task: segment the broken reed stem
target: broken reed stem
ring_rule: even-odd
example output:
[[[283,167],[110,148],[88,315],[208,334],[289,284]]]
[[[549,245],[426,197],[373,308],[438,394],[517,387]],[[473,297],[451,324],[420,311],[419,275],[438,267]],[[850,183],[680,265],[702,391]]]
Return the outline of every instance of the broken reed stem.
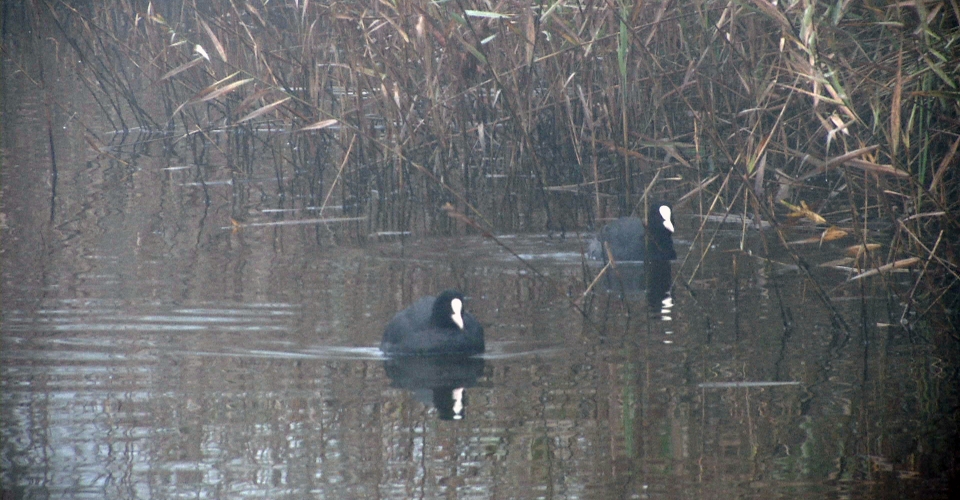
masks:
[[[943,268],[947,272],[953,276],[956,280],[960,281],[960,275],[958,275],[955,265],[941,258],[935,254],[933,250],[929,249],[918,236],[911,231],[907,227],[902,221],[898,221],[901,227],[914,242],[928,254],[928,258],[936,260]],[[938,246],[943,233],[943,232],[942,230],[936,242]]]
[[[689,278],[686,283],[687,287],[692,283],[700,267],[704,262],[714,240],[719,232],[719,225],[711,237],[710,241],[703,243],[703,249],[696,264],[689,274]],[[712,214],[715,207],[719,202],[720,198],[733,174],[732,168],[727,173],[722,184],[718,189],[712,200],[710,205],[707,210],[707,214]],[[702,217],[700,225],[693,239],[702,241],[707,219]],[[687,254],[681,262],[680,267],[682,268],[690,257],[692,252]],[[740,187],[734,196],[734,200],[740,195]]]
[[[907,296],[902,314],[900,318],[900,323],[904,324],[905,319],[914,302],[914,296],[920,284],[927,272],[928,266],[935,256],[935,253],[941,242],[944,232],[941,230],[935,243],[932,249],[925,260],[923,267],[919,273],[916,280]]]
[[[611,266],[612,260],[608,260],[608,262],[604,266],[597,274],[593,280],[585,289],[581,295],[576,301],[578,305],[587,297],[594,287],[607,272]]]
[[[338,169],[337,173],[329,188],[327,193],[320,207],[319,213],[321,216],[334,190],[349,159],[355,143],[356,141],[356,135],[352,135],[350,142]]]

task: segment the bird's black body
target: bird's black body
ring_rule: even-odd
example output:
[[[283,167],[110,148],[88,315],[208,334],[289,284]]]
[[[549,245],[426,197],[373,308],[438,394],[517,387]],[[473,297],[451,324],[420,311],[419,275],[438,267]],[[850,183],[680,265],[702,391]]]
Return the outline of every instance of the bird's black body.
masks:
[[[392,355],[434,355],[449,354],[470,355],[482,353],[485,349],[483,329],[477,320],[470,314],[454,307],[455,300],[462,309],[463,295],[453,289],[441,293],[438,297],[428,296],[422,298],[407,308],[397,313],[386,327],[380,348],[384,353]],[[462,319],[462,326],[455,321],[456,316]]]

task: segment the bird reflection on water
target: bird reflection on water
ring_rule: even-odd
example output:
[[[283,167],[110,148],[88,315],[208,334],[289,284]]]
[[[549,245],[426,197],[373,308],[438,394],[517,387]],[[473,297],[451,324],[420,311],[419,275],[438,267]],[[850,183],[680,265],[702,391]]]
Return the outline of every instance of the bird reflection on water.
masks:
[[[440,420],[459,420],[464,418],[466,409],[465,389],[475,386],[479,377],[483,375],[485,363],[482,358],[453,355],[449,356],[402,356],[387,358],[383,364],[387,375],[391,380],[391,386],[408,390],[414,393],[416,398],[425,404],[435,407]]]
[[[658,315],[665,321],[671,321],[670,315],[673,307],[673,301],[671,293],[672,273],[670,262],[666,261],[652,261],[648,267],[646,274],[646,296],[649,309],[651,315]]]

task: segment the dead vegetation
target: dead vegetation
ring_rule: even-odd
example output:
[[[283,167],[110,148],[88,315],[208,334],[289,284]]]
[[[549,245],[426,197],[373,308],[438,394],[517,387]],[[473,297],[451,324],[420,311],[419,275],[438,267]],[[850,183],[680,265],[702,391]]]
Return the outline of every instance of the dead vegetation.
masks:
[[[559,1],[536,4],[514,1],[287,1],[147,2],[141,1],[73,2],[46,0],[21,5],[25,18],[56,25],[66,43],[57,54],[73,67],[114,128],[162,135],[170,147],[215,148],[236,157],[240,176],[255,157],[272,156],[281,184],[305,206],[342,206],[343,217],[366,217],[355,225],[358,235],[374,231],[473,231],[439,209],[447,202],[481,226],[499,231],[591,228],[596,220],[642,210],[648,196],[679,201],[680,209],[700,215],[694,247],[683,268],[690,274],[709,247],[718,218],[738,221],[743,232],[760,229],[767,245],[785,245],[801,269],[810,270],[795,248],[837,239],[855,249],[830,261],[863,279],[904,267],[916,270],[916,285],[901,297],[907,311],[936,312],[954,326],[960,304],[958,158],[960,139],[960,5],[957,1],[831,2],[808,0],[703,0],[688,2]],[[783,229],[800,218],[820,227],[803,242]],[[105,149],[111,139],[89,132],[89,142]],[[282,141],[256,133],[283,131]]]

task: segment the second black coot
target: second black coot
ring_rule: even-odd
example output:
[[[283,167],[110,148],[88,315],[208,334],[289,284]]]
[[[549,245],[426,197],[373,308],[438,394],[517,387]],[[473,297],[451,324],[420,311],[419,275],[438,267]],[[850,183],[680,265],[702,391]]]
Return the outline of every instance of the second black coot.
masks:
[[[380,348],[384,353],[392,355],[436,355],[447,354],[470,355],[482,353],[485,349],[483,328],[473,316],[463,310],[464,296],[456,290],[446,290],[436,297],[428,296],[422,298],[407,308],[397,313],[386,327]]]
[[[663,202],[653,206],[649,213],[646,229],[640,219],[635,217],[623,217],[608,224],[602,228],[596,240],[591,241],[587,251],[591,258],[607,261],[607,246],[615,261],[667,261],[676,259],[672,238],[673,229],[671,207]]]

